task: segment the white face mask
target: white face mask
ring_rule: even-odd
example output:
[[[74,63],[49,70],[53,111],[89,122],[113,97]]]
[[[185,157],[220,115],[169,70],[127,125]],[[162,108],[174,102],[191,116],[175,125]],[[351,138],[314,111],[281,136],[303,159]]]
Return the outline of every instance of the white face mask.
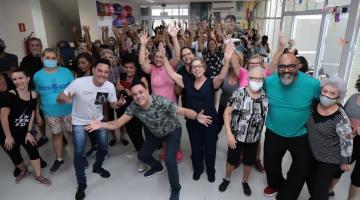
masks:
[[[259,82],[251,81],[250,79],[249,84],[249,88],[254,92],[258,92],[263,86],[263,81]]]
[[[336,103],[337,102],[337,98],[334,98],[334,99],[324,95],[320,95],[320,102],[323,106],[327,107],[332,105]]]

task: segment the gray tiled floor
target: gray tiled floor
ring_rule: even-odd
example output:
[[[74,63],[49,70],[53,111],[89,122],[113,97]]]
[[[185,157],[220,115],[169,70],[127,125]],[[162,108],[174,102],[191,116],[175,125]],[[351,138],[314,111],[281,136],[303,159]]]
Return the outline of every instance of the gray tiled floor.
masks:
[[[91,172],[91,166],[86,171],[88,182],[88,189],[86,190],[87,200],[116,200],[120,199],[127,200],[166,200],[169,196],[169,190],[167,177],[166,173],[149,178],[144,178],[143,175],[137,172],[137,162],[135,158],[127,158],[126,154],[132,151],[132,145],[125,146],[118,144],[110,148],[111,156],[104,164],[104,168],[108,169],[111,173],[110,179],[103,179]],[[218,192],[218,185],[220,184],[225,173],[226,149],[226,141],[224,131],[220,134],[217,151],[216,170],[217,168],[215,183],[208,183],[205,173],[198,182],[192,181],[192,171],[190,159],[190,148],[185,126],[183,126],[182,148],[184,152],[184,160],[179,164],[180,178],[182,187],[181,196],[181,200],[229,200],[246,199],[253,200],[268,199],[270,200],[275,198],[265,198],[262,194],[263,189],[266,184],[266,176],[255,171],[251,174],[250,183],[253,193],[251,197],[247,197],[243,195],[241,184],[242,171],[242,167],[234,172],[231,183],[227,191],[223,193]],[[44,175],[51,178],[53,184],[50,188],[45,188],[39,185],[29,178],[19,185],[15,184],[12,174],[13,168],[7,155],[0,149],[0,160],[2,161],[0,165],[0,200],[7,200],[14,199],[43,200],[74,199],[76,187],[76,182],[74,170],[72,162],[73,152],[72,145],[68,145],[64,151],[65,164],[58,174],[49,176],[49,165],[44,171]],[[335,190],[336,196],[335,200],[342,200],[346,199],[349,181],[349,173],[345,173]],[[40,148],[41,156],[42,154],[50,166],[53,162],[54,156],[51,142]],[[284,172],[288,169],[291,158],[287,153],[283,162]],[[299,198],[300,200],[308,200],[308,193],[305,186]],[[94,158],[88,159],[92,165]],[[23,152],[24,158],[28,159],[27,155]],[[155,152],[156,156],[159,156],[159,152]]]

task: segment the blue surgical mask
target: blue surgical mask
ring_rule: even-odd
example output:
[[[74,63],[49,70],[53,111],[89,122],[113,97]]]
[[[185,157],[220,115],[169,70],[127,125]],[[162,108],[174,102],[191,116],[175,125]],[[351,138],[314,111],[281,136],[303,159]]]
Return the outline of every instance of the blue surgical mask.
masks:
[[[54,60],[44,59],[44,66],[50,68],[56,68],[57,66],[57,60]]]

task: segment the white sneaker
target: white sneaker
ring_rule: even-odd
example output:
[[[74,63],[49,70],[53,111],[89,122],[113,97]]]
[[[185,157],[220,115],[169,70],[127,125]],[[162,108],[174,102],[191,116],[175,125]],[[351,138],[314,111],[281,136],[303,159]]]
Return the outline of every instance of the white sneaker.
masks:
[[[138,162],[138,172],[144,172],[145,170],[145,166],[143,162],[139,161]]]

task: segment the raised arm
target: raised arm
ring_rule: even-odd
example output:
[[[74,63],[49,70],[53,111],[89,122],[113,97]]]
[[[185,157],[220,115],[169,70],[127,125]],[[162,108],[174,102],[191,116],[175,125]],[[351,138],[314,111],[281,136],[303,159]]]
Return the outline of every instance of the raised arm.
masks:
[[[87,45],[87,48],[90,52],[92,49],[92,44],[90,35],[89,31],[90,27],[88,26],[83,26],[82,28],[84,32],[84,37],[86,41]]]
[[[159,50],[163,58],[164,65],[167,72],[170,77],[174,80],[177,85],[183,88],[184,88],[184,84],[183,81],[182,76],[175,71],[169,62],[166,56],[165,55],[165,50],[161,42],[159,45]]]
[[[233,55],[235,48],[233,43],[231,42],[229,42],[226,46],[224,54],[224,65],[220,72],[213,80],[214,89],[216,89],[220,87],[220,86],[224,80],[227,73],[228,73],[230,60],[232,55]]]
[[[73,25],[71,30],[72,32],[72,34],[74,42],[75,47],[78,47],[79,40],[79,36],[77,31],[78,31],[76,26],[74,25]]]
[[[104,45],[109,45],[108,42],[108,27],[106,26],[102,26],[101,29],[102,36],[102,40]]]
[[[284,33],[280,32],[279,35],[278,43],[278,47],[276,52],[273,57],[270,64],[267,67],[269,68],[270,74],[271,74],[276,71],[277,66],[279,58],[283,53],[286,45],[287,43]]]
[[[148,35],[147,30],[143,30],[139,35],[141,46],[140,45],[139,56],[139,63],[143,71],[148,74],[150,73],[151,67],[146,61],[145,54],[146,49],[146,45],[150,37]]]
[[[178,41],[177,34],[179,30],[179,29],[176,25],[169,30],[169,34],[172,40],[173,44],[173,52],[174,54],[170,62],[173,65],[177,65],[180,60],[180,46]]]
[[[98,120],[92,120],[86,127],[85,125],[85,130],[91,132],[98,129],[102,128],[110,130],[115,130],[121,127],[131,120],[134,117],[124,114],[121,117],[115,120],[107,122],[102,122]]]

